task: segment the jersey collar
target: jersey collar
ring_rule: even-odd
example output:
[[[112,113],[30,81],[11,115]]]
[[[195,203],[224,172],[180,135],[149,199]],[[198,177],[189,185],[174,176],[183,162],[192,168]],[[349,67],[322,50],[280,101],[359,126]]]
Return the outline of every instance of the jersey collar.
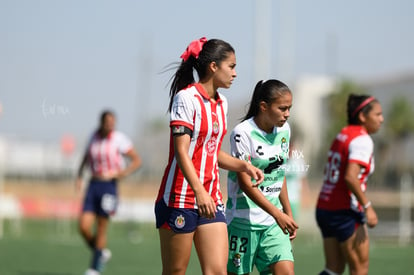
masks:
[[[199,83],[194,83],[194,85],[201,96],[203,96],[205,99],[210,100],[210,98],[208,94],[205,90],[203,86]],[[217,103],[223,102],[222,101],[222,100],[219,93],[217,91],[216,95],[216,99],[215,99]]]

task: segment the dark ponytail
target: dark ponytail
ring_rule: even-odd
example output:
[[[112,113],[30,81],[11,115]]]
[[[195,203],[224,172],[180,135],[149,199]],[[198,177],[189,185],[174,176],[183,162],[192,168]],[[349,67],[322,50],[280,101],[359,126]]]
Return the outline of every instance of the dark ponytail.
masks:
[[[173,77],[169,95],[170,96],[169,109],[167,110],[171,111],[174,96],[181,90],[185,88],[196,81],[194,77],[193,70],[196,70],[199,79],[204,78],[207,74],[209,66],[211,62],[215,62],[220,67],[220,63],[228,57],[230,53],[235,53],[233,47],[228,43],[222,40],[218,39],[211,39],[204,43],[197,59],[193,56],[189,56],[187,60],[182,61]]]
[[[246,115],[243,120],[246,120],[252,117],[254,117],[259,114],[260,108],[260,103],[265,102],[269,104],[274,100],[281,96],[283,93],[287,92],[291,93],[291,92],[287,85],[280,81],[275,79],[272,79],[265,82],[261,79],[256,85],[252,97],[248,111]]]

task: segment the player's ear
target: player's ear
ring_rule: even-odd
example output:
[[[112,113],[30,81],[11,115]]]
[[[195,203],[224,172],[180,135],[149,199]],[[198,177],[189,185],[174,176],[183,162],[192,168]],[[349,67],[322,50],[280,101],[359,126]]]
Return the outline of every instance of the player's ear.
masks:
[[[218,68],[217,63],[214,61],[210,63],[209,66],[209,67],[212,73],[213,72],[214,73]]]
[[[260,111],[265,112],[267,110],[268,106],[268,105],[265,101],[261,101],[259,104]]]
[[[365,115],[362,111],[358,113],[358,119],[360,123],[360,124],[364,124],[366,121],[366,117]]]

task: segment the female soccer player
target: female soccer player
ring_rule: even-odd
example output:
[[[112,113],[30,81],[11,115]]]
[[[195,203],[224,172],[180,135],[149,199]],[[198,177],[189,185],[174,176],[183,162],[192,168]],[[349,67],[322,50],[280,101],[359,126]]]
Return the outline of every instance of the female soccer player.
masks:
[[[325,258],[325,269],[319,274],[326,275],[343,274],[347,262],[350,274],[368,274],[369,254],[369,242],[367,226],[374,227],[378,221],[376,213],[370,201],[365,194],[368,176],[373,173],[374,167],[373,149],[374,145],[370,135],[378,131],[383,121],[381,105],[374,97],[366,95],[355,95],[351,94],[348,99],[347,108],[348,125],[343,128],[333,141],[328,154],[328,158],[325,168],[324,182],[320,192],[317,204],[316,219],[322,233]]]
[[[228,198],[226,212],[226,216],[228,220],[229,254],[227,269],[230,274],[249,274],[255,265],[261,274],[294,274],[294,267],[291,243],[290,239],[295,238],[298,227],[293,218],[288,196],[285,175],[286,163],[289,152],[290,128],[287,122],[292,104],[292,95],[290,89],[283,83],[277,80],[258,81],[254,90],[249,109],[243,121],[235,127],[231,134],[230,140],[231,146],[231,155],[250,163],[264,171],[264,182],[258,186],[246,172],[228,172]]]
[[[236,59],[234,50],[231,45],[221,39],[207,39],[203,37],[190,43],[185,52],[181,55],[182,61],[175,74],[170,90],[170,105],[169,103],[171,133],[170,138],[170,154],[155,205],[156,225],[159,230],[162,264],[162,274],[185,274],[190,257],[193,240],[198,256],[203,274],[226,274],[226,267],[228,248],[227,231],[219,179],[219,168],[238,171],[244,171],[259,182],[263,181],[263,174],[260,170],[245,162],[232,157],[220,149],[226,130],[227,100],[217,89],[222,88],[229,88],[236,76]],[[199,81],[195,82],[193,74],[194,68],[197,73]]]
[[[107,229],[109,221],[109,217],[115,213],[118,200],[117,193],[117,182],[137,169],[141,165],[141,160],[139,156],[136,152],[130,139],[120,132],[115,130],[115,116],[113,112],[109,111],[105,111],[101,114],[99,127],[93,134],[88,144],[82,161],[79,168],[78,177],[76,184],[78,190],[80,190],[82,183],[82,176],[84,168],[88,163],[92,176],[84,200],[82,212],[79,219],[79,227],[80,233],[92,251],[92,260],[89,268],[86,273],[88,275],[100,274],[104,264],[108,261],[111,256],[111,252],[106,248],[107,238]],[[125,167],[123,159],[123,155],[130,159],[129,165]],[[96,221],[96,230],[94,232],[92,227]]]

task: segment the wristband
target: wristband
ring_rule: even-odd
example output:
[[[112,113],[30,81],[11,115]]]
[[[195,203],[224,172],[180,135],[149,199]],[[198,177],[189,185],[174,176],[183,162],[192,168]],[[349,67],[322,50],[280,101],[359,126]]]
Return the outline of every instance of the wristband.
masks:
[[[364,206],[363,204],[363,208],[366,209],[371,206],[371,201],[368,201]]]

